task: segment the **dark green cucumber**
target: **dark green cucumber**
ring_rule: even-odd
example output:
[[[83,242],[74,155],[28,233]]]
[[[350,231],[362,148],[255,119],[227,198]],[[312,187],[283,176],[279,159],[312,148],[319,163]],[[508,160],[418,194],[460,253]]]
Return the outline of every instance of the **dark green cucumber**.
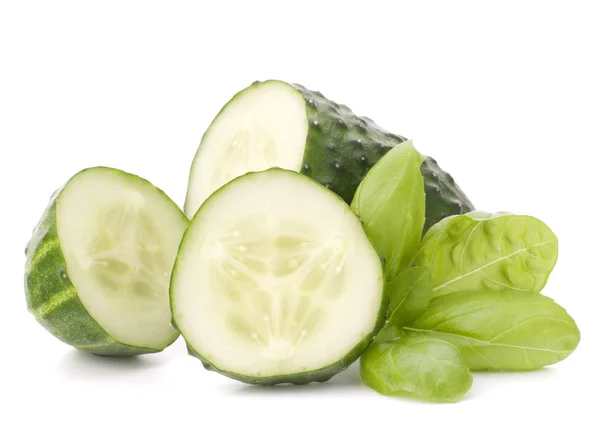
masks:
[[[407,140],[407,138],[390,133],[381,128],[369,118],[356,116],[348,106],[338,104],[326,98],[319,92],[311,91],[298,84],[292,84],[305,98],[309,127],[305,153],[301,173],[309,176],[338,194],[348,203],[352,201],[354,193],[369,169],[385,154],[395,146]],[[474,206],[449,174],[440,168],[435,159],[427,156],[421,168],[424,179],[426,195],[426,216],[425,231],[432,225],[450,215],[462,214],[473,210]]]
[[[387,152],[407,139],[385,131],[368,118],[355,115],[347,106],[338,104],[324,97],[321,93],[309,90],[298,84],[290,84],[280,81],[271,80],[255,83],[235,95],[223,108],[204,135],[192,167],[185,210],[190,219],[204,200],[219,187],[230,180],[249,171],[258,171],[273,167],[281,167],[307,175],[336,193],[347,203],[351,203],[355,191],[369,169]],[[427,197],[425,230],[447,216],[473,211],[473,205],[449,174],[442,170],[433,158],[427,157],[422,167]],[[247,150],[254,154],[236,161],[235,155],[239,147],[242,155]],[[278,128],[279,124],[288,126],[294,134],[288,141],[286,130]],[[228,174],[220,178],[213,176],[224,171]],[[274,138],[270,144],[264,140]],[[287,154],[295,154],[292,159]]]

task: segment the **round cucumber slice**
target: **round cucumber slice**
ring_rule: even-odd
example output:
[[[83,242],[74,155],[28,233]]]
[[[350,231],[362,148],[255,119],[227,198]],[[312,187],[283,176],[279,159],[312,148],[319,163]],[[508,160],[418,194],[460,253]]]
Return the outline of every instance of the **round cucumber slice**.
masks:
[[[311,91],[300,85],[274,80],[257,82],[236,94],[223,108],[213,121],[203,137],[192,164],[185,207],[186,215],[191,218],[206,199],[217,189],[231,180],[248,172],[259,171],[274,167],[278,167],[299,172],[317,181],[350,203],[359,184],[369,169],[391,149],[407,139],[383,130],[370,119],[357,116],[346,106],[337,104],[317,92]],[[434,159],[427,157],[421,168],[425,183],[427,203],[425,231],[432,225],[450,215],[461,214],[475,209],[471,203],[449,174],[442,170]]]
[[[261,172],[250,173],[236,179],[215,192],[199,209],[182,241],[171,281],[171,304],[174,321],[187,342],[190,353],[199,358],[207,368],[244,382],[269,385],[281,383],[301,384],[327,380],[350,365],[371,342],[384,321],[384,283],[381,260],[368,239],[359,220],[343,200],[310,179],[295,172],[279,169],[271,169]]]
[[[178,338],[178,332],[172,327],[168,294],[170,277],[180,241],[188,224],[187,218],[167,196],[149,182],[134,175],[114,169],[98,167],[81,171],[53,196],[27,248],[26,281],[26,296],[29,309],[40,323],[57,338],[79,349],[102,355],[131,355],[161,351]]]

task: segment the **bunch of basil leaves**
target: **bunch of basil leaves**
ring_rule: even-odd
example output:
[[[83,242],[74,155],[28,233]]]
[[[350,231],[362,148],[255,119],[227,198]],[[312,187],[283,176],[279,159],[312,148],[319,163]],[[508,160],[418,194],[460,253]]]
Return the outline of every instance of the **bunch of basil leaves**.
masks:
[[[540,294],[558,258],[558,240],[550,228],[541,221],[531,216],[505,213],[492,214],[479,211],[448,217],[433,226],[422,236],[425,219],[425,190],[420,168],[424,159],[409,140],[389,151],[367,174],[358,189],[350,206],[363,221],[366,232],[384,260],[389,303],[386,324],[360,361],[360,373],[365,384],[383,394],[407,393],[434,401],[455,402],[472,386],[472,370],[533,370],[562,361],[574,351],[580,340],[580,331],[568,313],[551,299]]]

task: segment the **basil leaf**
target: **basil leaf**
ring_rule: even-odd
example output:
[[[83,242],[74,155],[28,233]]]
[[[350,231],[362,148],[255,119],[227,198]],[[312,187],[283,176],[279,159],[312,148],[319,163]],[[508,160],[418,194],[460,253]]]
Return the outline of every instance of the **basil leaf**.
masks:
[[[379,332],[375,338],[373,343],[383,343],[392,341],[404,336],[402,327],[394,324],[387,323]]]
[[[415,265],[430,265],[432,273],[433,295],[437,296],[461,290],[488,290],[492,291],[507,289],[540,292],[545,285],[558,257],[558,240],[550,228],[541,221],[531,216],[521,215],[493,214],[478,212],[473,212],[463,215],[448,217],[432,227],[424,238],[421,248],[415,259]]]
[[[392,279],[410,264],[418,250],[425,221],[425,198],[424,183],[420,168],[424,158],[414,147],[411,141],[407,141],[390,150],[366,175],[356,192],[351,205],[354,212],[363,220],[366,233],[386,262],[386,276],[388,280]]]
[[[450,342],[460,349],[464,361],[473,370],[532,370],[556,363],[568,357],[576,348],[580,340],[580,332],[575,322],[568,313],[551,299],[538,293],[509,290],[494,292],[458,292],[434,298],[425,312],[410,327],[404,329],[406,333],[424,334]]]
[[[388,284],[389,303],[387,316],[388,324],[392,324],[397,326],[402,327],[412,322],[424,312],[432,298],[431,273],[428,266],[420,266],[407,269],[401,273]]]
[[[374,344],[364,353],[360,360],[360,371],[361,377],[367,386],[382,394],[389,394],[401,392],[411,393],[419,397],[435,401],[450,402],[456,401],[468,391],[472,384],[472,377],[467,366],[462,361],[459,351],[449,343],[432,337],[424,336],[402,337],[394,342]]]

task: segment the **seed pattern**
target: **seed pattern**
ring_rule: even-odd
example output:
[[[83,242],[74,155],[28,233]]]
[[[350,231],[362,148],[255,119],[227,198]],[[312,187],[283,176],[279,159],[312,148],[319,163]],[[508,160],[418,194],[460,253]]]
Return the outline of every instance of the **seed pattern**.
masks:
[[[248,172],[253,171],[258,171],[277,166],[278,158],[279,154],[276,143],[267,129],[257,122],[252,113],[247,112],[243,117],[238,128],[230,142],[229,148],[223,149],[221,156],[216,158],[223,164],[214,169],[210,182],[212,186],[222,186],[231,180]]]
[[[98,235],[92,240],[80,258],[80,265],[94,274],[94,278],[108,295],[129,295],[146,299],[155,299],[165,298],[167,284],[163,279],[169,276],[165,262],[156,239],[156,232],[153,224],[149,217],[132,204],[126,206],[118,205],[108,208],[105,212],[100,214],[97,221],[97,229]]]
[[[263,349],[266,357],[277,360],[284,360],[292,357],[296,348],[302,345],[306,339],[319,332],[326,322],[327,315],[321,307],[339,298],[344,289],[345,254],[341,236],[331,239],[321,239],[320,234],[307,225],[294,221],[281,222],[277,227],[269,227],[256,215],[252,221],[246,221],[212,241],[214,250],[220,250],[220,256],[210,255],[214,283],[231,304],[227,321],[229,327],[241,337]]]

